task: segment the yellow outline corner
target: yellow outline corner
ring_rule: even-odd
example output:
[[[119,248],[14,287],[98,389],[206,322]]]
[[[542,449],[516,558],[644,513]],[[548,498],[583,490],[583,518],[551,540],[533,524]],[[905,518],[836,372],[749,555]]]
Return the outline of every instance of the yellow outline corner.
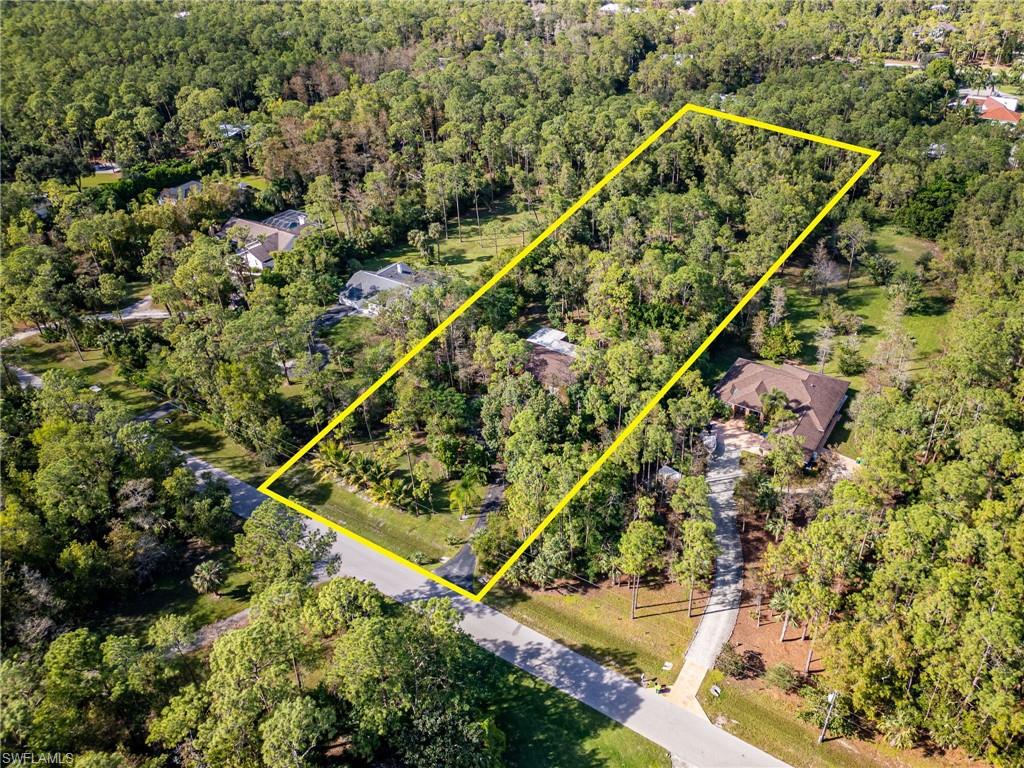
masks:
[[[688,103],[679,110],[591,188],[434,329],[393,364],[390,368],[259,486],[258,490],[282,504],[323,524],[471,600],[481,601],[546,528],[601,468],[609,458],[712,343],[879,157],[878,151]],[[698,113],[864,155],[868,158],[714,329],[673,375],[644,406],[593,464],[480,590],[475,594],[336,523],[271,490],[270,486],[384,384],[502,279],[566,221],[589,201],[688,112]]]

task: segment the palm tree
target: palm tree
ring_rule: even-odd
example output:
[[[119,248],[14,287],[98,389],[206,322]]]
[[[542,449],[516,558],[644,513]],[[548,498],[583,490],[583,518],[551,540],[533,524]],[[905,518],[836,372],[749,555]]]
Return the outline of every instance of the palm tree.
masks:
[[[782,629],[780,636],[780,642],[784,641],[786,632],[788,627],[794,602],[794,596],[791,590],[787,589],[782,589],[774,594],[770,602],[770,607],[777,613],[783,613],[784,617]]]
[[[330,440],[323,443],[319,450],[317,455],[311,462],[314,470],[319,477],[326,477],[332,479],[344,478],[346,474],[346,469],[351,465],[354,453],[339,440]]]
[[[223,563],[213,560],[207,560],[197,566],[190,580],[192,587],[200,594],[211,594],[215,597],[220,597],[218,590],[223,585],[226,576]]]
[[[410,506],[412,499],[411,487],[408,482],[396,477],[386,477],[371,484],[370,493],[375,502],[400,509],[406,509]]]
[[[482,501],[483,495],[478,479],[482,471],[478,466],[472,465],[460,480],[452,486],[449,496],[449,500],[452,510],[458,512],[461,518],[465,517],[469,509],[477,506]]]

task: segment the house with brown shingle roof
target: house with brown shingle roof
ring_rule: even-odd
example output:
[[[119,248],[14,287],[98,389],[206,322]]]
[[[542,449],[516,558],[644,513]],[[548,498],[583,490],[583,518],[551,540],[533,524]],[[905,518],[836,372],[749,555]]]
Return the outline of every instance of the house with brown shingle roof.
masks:
[[[787,407],[795,416],[793,423],[782,431],[801,439],[805,453],[812,459],[820,453],[839,419],[842,407],[847,398],[848,382],[787,363],[777,367],[738,358],[714,390],[715,394],[736,412],[763,415],[761,397],[774,389],[782,391],[788,399]]]

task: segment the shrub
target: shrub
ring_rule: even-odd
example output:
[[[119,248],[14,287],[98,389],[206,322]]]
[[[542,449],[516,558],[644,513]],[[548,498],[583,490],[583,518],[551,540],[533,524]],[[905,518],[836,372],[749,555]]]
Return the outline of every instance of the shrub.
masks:
[[[893,259],[881,254],[870,254],[865,261],[865,266],[872,281],[875,285],[880,286],[886,285],[890,282],[896,271],[897,265]]]
[[[431,558],[421,551],[414,551],[409,557],[410,561],[417,565],[423,566],[431,562]]]
[[[742,657],[731,643],[726,643],[723,647],[714,666],[728,676],[739,679],[743,677],[745,670],[744,662]]]
[[[799,689],[799,693],[804,700],[804,706],[797,715],[800,719],[813,725],[817,728],[821,728],[829,707],[828,692],[813,685],[806,685]],[[834,705],[828,729],[829,736],[850,736],[856,733],[849,698],[840,694]]]
[[[766,682],[771,686],[786,692],[792,692],[796,691],[800,683],[800,677],[794,668],[788,664],[784,663],[780,663],[772,666],[768,669],[765,678]]]
[[[913,313],[920,310],[924,302],[924,295],[920,277],[915,273],[904,270],[899,273],[886,289],[891,300],[901,296],[905,304],[906,312]]]
[[[867,367],[867,361],[857,348],[847,343],[840,343],[837,348],[835,360],[840,373],[845,376],[854,376],[864,372]]]

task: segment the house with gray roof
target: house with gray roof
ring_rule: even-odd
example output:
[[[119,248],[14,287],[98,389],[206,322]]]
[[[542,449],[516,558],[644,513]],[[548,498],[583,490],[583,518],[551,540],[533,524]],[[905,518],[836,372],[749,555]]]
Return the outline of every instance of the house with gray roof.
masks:
[[[736,413],[753,413],[763,415],[761,397],[773,390],[781,390],[788,399],[787,408],[795,417],[781,432],[795,436],[801,440],[805,454],[812,460],[821,452],[840,417],[842,407],[847,398],[848,382],[786,363],[778,367],[738,358],[714,390],[715,394]]]
[[[376,316],[388,295],[399,294],[410,295],[415,288],[436,283],[437,276],[429,272],[417,271],[403,262],[397,262],[386,266],[375,272],[360,270],[353,274],[339,295],[339,303],[351,307],[359,314],[367,316]]]
[[[236,236],[235,245],[237,255],[241,256],[250,272],[257,273],[273,268],[275,253],[292,250],[301,231],[311,224],[304,212],[295,210],[288,210],[270,217],[262,222],[233,217],[225,223],[222,233],[226,235],[233,230]]]

